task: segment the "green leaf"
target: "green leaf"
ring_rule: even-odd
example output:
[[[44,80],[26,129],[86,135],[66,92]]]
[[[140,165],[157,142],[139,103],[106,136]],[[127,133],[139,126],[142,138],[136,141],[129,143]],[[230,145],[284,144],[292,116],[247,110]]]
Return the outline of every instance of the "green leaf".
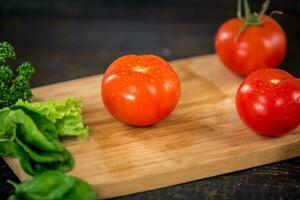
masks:
[[[20,131],[16,134],[23,139],[22,140],[26,143],[31,145],[40,150],[45,151],[56,152],[60,151],[64,148],[63,145],[58,142],[54,142],[48,139],[39,129],[36,125],[35,123],[30,116],[26,115],[23,110],[19,109],[15,110],[13,110],[9,113],[8,118],[15,124],[19,124],[17,125],[21,127],[21,131]]]
[[[1,110],[0,111],[0,141],[3,140],[12,140],[15,135],[15,131],[16,127],[8,116],[10,112],[10,110],[9,108],[5,108]]]
[[[32,163],[33,170],[35,171],[35,174],[39,174],[44,172],[48,170],[57,170],[61,171],[66,172],[70,171],[74,166],[74,160],[72,156],[68,150],[65,149],[61,152],[60,153],[63,158],[63,160],[62,161],[50,162],[45,163],[35,162]]]
[[[10,156],[18,158],[24,171],[31,175],[39,174],[45,171],[54,169],[64,171],[68,171],[72,169],[74,165],[74,161],[71,155],[60,142],[58,138],[55,124],[43,116],[39,114],[26,109],[26,108],[21,109],[17,107],[10,108],[12,109],[5,108],[0,111],[0,156]]]
[[[22,169],[27,173],[31,175],[33,175],[36,173],[34,169],[33,170],[33,165],[29,157],[15,141],[3,141],[1,142],[0,143],[0,156],[10,156],[19,159]]]
[[[13,195],[12,195],[7,199],[10,200],[18,200],[17,196]]]
[[[20,199],[40,200],[44,200],[63,199],[64,194],[71,190],[75,185],[76,181],[75,177],[67,176],[63,173],[59,171],[48,171],[44,173],[36,176],[32,179],[24,182],[18,185],[16,189],[16,196]]]
[[[96,195],[94,189],[87,183],[75,177],[69,176],[62,172],[53,170],[54,171],[48,171],[36,176],[32,180],[25,181],[18,185],[14,183],[12,183],[16,189],[14,194],[10,197],[14,200],[75,200],[92,200],[96,199]]]
[[[75,98],[67,98],[60,101],[49,100],[44,102],[37,102],[31,103],[24,101],[18,101],[16,104],[19,108],[22,107],[32,111],[38,113],[43,116],[44,116],[49,120],[55,124],[59,136],[76,136],[80,138],[86,138],[88,135],[88,129],[84,125],[82,121],[81,112],[82,102]]]
[[[87,183],[77,178],[76,177],[76,182],[75,187],[73,187],[71,191],[70,191],[65,195],[63,199],[66,200],[75,200],[73,199],[80,200],[92,200],[96,199],[96,194],[94,189]]]
[[[64,159],[60,153],[52,152],[35,151],[25,144],[20,140],[17,138],[16,137],[16,141],[19,146],[27,153],[32,160],[36,162],[43,163],[52,162],[63,161]]]

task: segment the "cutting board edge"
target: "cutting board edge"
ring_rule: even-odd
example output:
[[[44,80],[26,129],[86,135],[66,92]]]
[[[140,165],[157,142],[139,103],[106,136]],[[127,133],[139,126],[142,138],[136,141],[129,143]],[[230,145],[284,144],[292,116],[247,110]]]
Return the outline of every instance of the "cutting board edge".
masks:
[[[107,185],[103,190],[103,185],[96,185],[97,188],[102,187],[102,189],[97,192],[97,199],[103,199],[116,197],[139,193],[167,187],[190,182],[204,179],[216,176],[244,170],[265,165],[282,161],[289,159],[295,158],[300,156],[300,140],[296,141],[284,146],[279,145],[272,148],[267,149],[260,149],[259,151],[243,153],[238,156],[230,156],[215,160],[209,162],[205,164],[196,165],[190,168],[187,168],[183,170],[172,171],[171,174],[158,174],[153,177],[152,176],[139,178],[133,183],[132,179],[128,180],[128,183],[124,182],[119,184],[124,184],[127,191],[122,192],[121,193],[119,189],[117,194],[114,194],[114,192],[109,193],[111,189],[108,188],[111,186]],[[159,179],[159,180],[164,179],[164,176],[166,176],[165,180],[168,180],[157,185],[157,183],[146,185],[146,187],[144,183],[140,183],[138,179],[146,179],[155,182]],[[207,166],[211,166],[213,162],[218,164],[216,169],[213,169],[213,171],[208,173],[205,171],[200,171],[201,167],[207,168]],[[262,157],[260,156],[262,152],[269,155],[275,152],[275,156],[266,156]],[[257,158],[258,162],[254,164],[253,158]],[[237,163],[241,163],[241,166],[233,166]],[[141,184],[144,184],[142,189],[138,189]],[[171,179],[168,177],[176,177],[177,180]],[[223,166],[231,166],[224,170]],[[193,169],[195,173],[190,173]],[[129,189],[129,185],[132,191],[128,191]],[[287,153],[281,153],[283,152],[289,152]],[[223,165],[218,165],[221,163]],[[238,162],[243,161],[245,162]]]
[[[238,156],[233,156],[223,157],[223,159],[215,160],[206,164],[211,167],[213,161],[218,164],[224,160],[226,166],[231,166],[227,169],[225,171],[223,167],[224,163],[220,165],[212,172],[208,173],[203,171],[196,175],[189,172],[192,170],[196,170],[196,174],[198,170],[205,165],[196,165],[188,169],[184,169],[184,175],[182,171],[183,170],[173,171],[170,173],[174,175],[166,174],[158,174],[153,177],[143,177],[139,179],[146,179],[150,180],[153,179],[154,181],[164,179],[164,177],[162,176],[166,176],[165,180],[168,180],[163,183],[151,185],[151,182],[148,186],[143,186],[146,190],[142,188],[138,190],[137,189],[141,184],[138,178],[133,185],[133,180],[128,180],[129,183],[127,184],[123,182],[122,184],[126,185],[125,189],[128,190],[129,184],[133,191],[122,192],[121,193],[119,189],[117,194],[111,193],[107,193],[107,191],[110,191],[109,185],[105,188],[97,192],[97,199],[103,199],[116,197],[144,192],[176,185],[204,179],[216,176],[240,171],[273,163],[283,161],[289,159],[295,158],[300,156],[300,140],[285,146],[276,146],[267,150],[260,150],[260,151],[242,154]],[[274,153],[274,151],[277,152],[279,157],[270,156],[266,156],[261,160],[257,163],[255,165],[250,157],[254,157],[261,158],[259,155],[263,152],[267,154],[269,153]],[[237,160],[243,161],[242,160],[246,161],[238,167],[231,165],[237,163]],[[287,154],[280,154],[281,149],[287,152],[292,152]],[[167,178],[175,176],[178,180],[175,181]],[[228,157],[231,157],[230,162],[228,161]],[[96,185],[96,187],[103,187],[100,185]],[[101,194],[99,193],[104,192]]]
[[[189,168],[180,169],[169,173],[150,175],[147,177],[139,177],[135,179],[130,179],[117,183],[119,184],[112,183],[113,187],[109,184],[104,185],[98,184],[93,185],[97,193],[97,199],[105,199],[133,194],[176,185],[204,179],[216,176],[244,170],[251,168],[273,163],[293,158],[300,156],[300,140],[295,141],[284,146],[280,145],[267,149],[261,149],[258,151],[243,153],[237,156],[228,156],[221,159],[212,160],[205,163],[196,164]],[[21,181],[23,181],[31,177],[22,170],[17,159],[9,157],[2,157],[5,161]],[[266,154],[273,154],[273,156],[266,156],[262,157],[260,156],[263,151]],[[253,159],[257,159],[257,163],[254,164]],[[216,168],[208,168],[208,166],[213,166]],[[204,168],[207,171],[200,171]],[[236,166],[236,162],[241,164]],[[143,182],[146,178],[147,182]]]

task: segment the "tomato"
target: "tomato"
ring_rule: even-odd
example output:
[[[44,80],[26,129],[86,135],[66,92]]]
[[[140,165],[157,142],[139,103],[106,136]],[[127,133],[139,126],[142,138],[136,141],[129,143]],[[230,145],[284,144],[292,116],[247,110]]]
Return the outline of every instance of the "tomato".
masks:
[[[127,124],[137,126],[144,126],[151,125],[160,121],[167,117],[173,110],[179,101],[180,93],[180,81],[176,73],[166,61],[159,57],[154,55],[126,55],[115,60],[107,69],[103,77],[101,91],[103,102],[108,111],[117,119]]]
[[[242,83],[238,89],[236,95],[236,108],[241,119],[250,128],[261,135],[270,136],[279,136],[292,130],[298,126],[300,122],[300,80],[294,77],[285,71],[277,69],[268,68],[258,70],[250,74]]]
[[[248,10],[248,16],[231,19],[223,23],[217,32],[215,38],[215,50],[223,64],[229,69],[240,76],[246,76],[257,69],[278,67],[284,59],[286,52],[286,36],[283,30],[277,22],[272,18],[270,16],[250,14]]]

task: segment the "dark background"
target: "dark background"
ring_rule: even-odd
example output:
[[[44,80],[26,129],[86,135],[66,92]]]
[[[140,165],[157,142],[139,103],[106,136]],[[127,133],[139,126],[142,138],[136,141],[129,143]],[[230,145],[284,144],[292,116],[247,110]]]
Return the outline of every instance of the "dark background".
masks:
[[[31,82],[33,87],[61,81],[102,73],[115,58],[125,54],[157,54],[169,60],[210,53],[214,53],[213,41],[215,32],[222,22],[236,15],[236,1],[222,0],[153,0],[149,1],[135,0],[115,0],[89,1],[79,0],[71,1],[63,0],[59,1],[15,0],[1,0],[0,5],[0,41],[7,41],[15,47],[17,54],[16,65],[25,60],[31,62],[36,68],[36,74]],[[269,165],[171,187],[123,197],[119,199],[300,199],[300,157],[290,160]],[[280,24],[288,35],[288,51],[281,68],[285,69],[296,76],[300,77],[300,1],[294,0],[272,0],[270,10],[283,10],[285,15],[278,15],[274,17]],[[0,199],[5,199],[13,189],[6,184],[6,179],[18,180],[2,159],[0,159]],[[258,12],[262,0],[253,0],[249,3]]]

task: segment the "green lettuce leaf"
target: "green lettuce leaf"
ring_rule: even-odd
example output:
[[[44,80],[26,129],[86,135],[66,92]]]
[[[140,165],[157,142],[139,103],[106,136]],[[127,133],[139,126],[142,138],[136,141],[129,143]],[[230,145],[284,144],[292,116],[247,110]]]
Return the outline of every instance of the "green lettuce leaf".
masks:
[[[67,98],[60,101],[49,100],[44,102],[36,102],[32,103],[25,101],[20,100],[16,103],[15,107],[20,108],[25,108],[31,111],[38,113],[43,116],[44,116],[49,120],[55,124],[57,130],[58,136],[76,136],[80,138],[87,138],[88,134],[88,128],[84,126],[81,115],[82,101],[75,98]]]
[[[45,117],[39,114],[26,109],[27,108],[22,109],[14,107],[12,108],[5,108],[0,111],[0,156],[10,156],[15,157],[20,160],[20,164],[25,172],[31,175],[39,174],[45,171],[54,169],[62,171],[68,171],[72,169],[74,165],[74,161],[71,155],[64,146],[60,143],[55,126],[52,122]]]
[[[91,185],[84,181],[78,178],[71,176],[69,176],[64,173],[60,171],[51,170],[38,175],[29,180],[23,182],[19,184],[9,181],[7,182],[13,185],[15,189],[15,193],[9,197],[9,200],[42,200],[40,199],[47,200],[96,200],[96,195],[95,191]]]

